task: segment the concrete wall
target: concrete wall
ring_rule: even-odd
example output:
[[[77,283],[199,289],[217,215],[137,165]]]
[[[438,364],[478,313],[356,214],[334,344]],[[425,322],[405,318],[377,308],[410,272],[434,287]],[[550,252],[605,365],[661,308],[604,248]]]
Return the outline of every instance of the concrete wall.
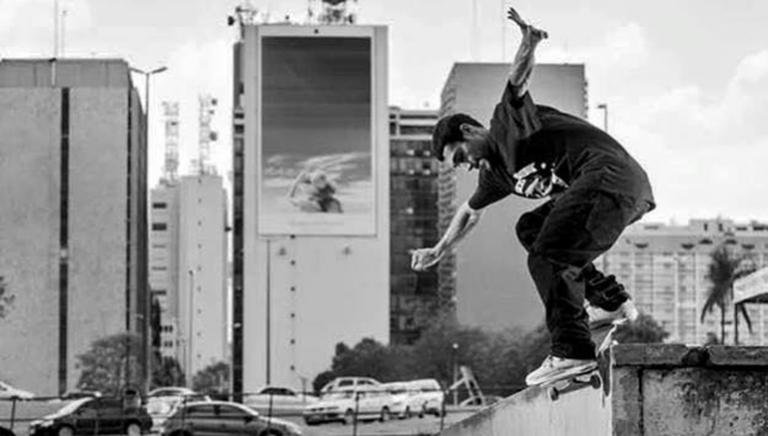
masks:
[[[450,436],[573,435],[657,436],[710,435],[768,435],[768,398],[765,394],[768,383],[768,347],[687,347],[683,345],[647,344],[617,345],[613,350],[614,364],[611,376],[611,394],[604,398],[601,390],[588,387],[561,395],[557,401],[550,400],[547,390],[540,387],[529,388],[446,429],[442,434]]]
[[[389,164],[387,136],[387,43],[386,28],[365,26],[341,26],[321,27],[321,35],[373,36],[373,90],[374,150],[373,175],[375,179],[375,234],[370,236],[259,236],[257,228],[259,168],[258,152],[260,120],[258,111],[259,93],[259,58],[258,37],[266,32],[311,36],[316,26],[285,26],[271,25],[247,27],[241,52],[243,72],[240,76],[244,84],[245,132],[244,159],[245,163],[244,186],[243,263],[244,267],[243,338],[243,392],[252,392],[267,383],[309,388],[314,377],[330,366],[335,344],[342,341],[352,346],[366,336],[388,343],[389,333]]]
[[[527,268],[527,255],[518,241],[514,231],[515,225],[521,214],[536,207],[540,202],[511,196],[487,208],[479,225],[457,249],[455,270],[458,319],[463,323],[492,328],[506,328],[514,325],[531,329],[543,320],[543,307]],[[511,65],[498,63],[456,63],[453,68],[445,85],[441,113],[466,112],[488,126],[496,104],[500,101]],[[530,86],[530,93],[536,103],[549,105],[581,117],[586,117],[586,82],[583,65],[540,64],[535,67]],[[473,194],[477,182],[477,172],[455,171],[455,207],[462,203]]]
[[[227,280],[226,255],[226,195],[221,177],[213,175],[182,176],[179,188],[179,226],[178,259],[179,295],[178,318],[180,322],[181,339],[187,344],[184,355],[180,362],[190,376],[209,365],[223,360],[228,356],[226,336]],[[190,300],[190,289],[194,295]]]
[[[7,286],[6,291],[17,297],[6,318],[0,320],[0,379],[20,388],[40,394],[53,394],[57,392],[57,374],[59,350],[59,291],[59,213],[60,149],[58,145],[59,125],[52,121],[60,119],[61,90],[40,88],[34,89],[0,88],[0,185],[3,193],[0,197],[0,275],[4,276]]]
[[[16,295],[16,304],[7,318],[0,321],[0,378],[39,395],[53,395],[59,392],[60,281],[59,258],[65,255],[68,263],[66,327],[66,389],[73,389],[78,381],[77,356],[85,352],[95,339],[125,331],[127,316],[131,321],[133,330],[142,333],[142,321],[148,318],[143,307],[137,310],[146,284],[146,153],[142,133],[142,113],[136,92],[132,90],[126,62],[118,60],[69,60],[52,63],[47,60],[3,60],[0,64],[0,173],[4,193],[0,199],[0,274],[6,276],[10,292]],[[67,251],[60,251],[61,201],[61,106],[62,86],[70,87],[69,115],[68,216]],[[132,314],[126,314],[126,302],[129,297]]]
[[[158,300],[160,307],[161,327],[161,354],[165,357],[173,357],[182,363],[181,350],[178,344],[180,337],[178,314],[180,293],[179,284],[179,191],[178,184],[159,186],[151,191],[151,215],[150,224],[149,281],[151,290],[159,292],[155,296]],[[165,230],[152,230],[152,223],[166,224]],[[165,203],[165,208],[155,207],[155,203]]]
[[[79,370],[75,368],[77,356],[87,351],[94,339],[124,331],[126,323],[126,239],[127,145],[127,135],[114,133],[127,131],[127,90],[115,88],[73,88],[70,95],[71,113],[70,141],[69,246],[70,265],[69,274],[68,385],[73,388],[78,381]]]

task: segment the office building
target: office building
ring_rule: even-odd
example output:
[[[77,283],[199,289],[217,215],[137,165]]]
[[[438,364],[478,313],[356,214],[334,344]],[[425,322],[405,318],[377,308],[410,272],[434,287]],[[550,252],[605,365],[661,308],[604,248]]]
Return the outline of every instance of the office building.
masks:
[[[413,343],[443,305],[438,294],[438,276],[435,268],[422,272],[414,272],[410,266],[410,250],[434,245],[439,238],[437,224],[438,220],[437,189],[438,162],[431,153],[432,132],[437,118],[437,111],[425,109],[418,110],[390,107],[389,118],[390,144],[390,215],[391,222],[390,259],[390,336],[392,343],[399,344]]]
[[[690,344],[703,344],[711,333],[720,338],[720,312],[717,307],[701,321],[701,313],[711,285],[708,276],[711,254],[718,246],[725,244],[736,256],[747,255],[745,266],[761,267],[768,265],[768,225],[756,222],[739,223],[723,218],[711,219],[695,219],[684,225],[639,222],[628,228],[612,249],[595,262],[608,274],[614,274],[620,282],[624,284],[632,295],[639,310],[650,315],[670,334],[666,341]],[[747,306],[753,326],[753,333],[749,333],[745,322],[741,319],[739,329],[739,343],[750,345],[768,345],[768,319],[764,305],[752,304]],[[726,311],[726,344],[732,344],[734,336],[733,309],[729,304]]]
[[[94,340],[128,331],[141,336],[141,349],[130,350],[132,360],[140,361],[141,373],[129,373],[129,381],[140,385],[146,378],[149,343],[148,329],[149,311],[147,291],[147,156],[143,114],[139,98],[130,77],[128,64],[120,59],[65,60],[0,60],[0,185],[4,186],[0,201],[0,270],[16,300],[7,317],[0,321],[0,379],[39,395],[55,395],[76,387],[80,373],[77,356],[86,352]]]
[[[161,356],[175,358],[180,364],[190,382],[195,374],[207,366],[225,360],[229,354],[227,340],[227,281],[226,196],[221,176],[210,174],[181,176],[176,183],[165,183],[152,191],[152,206],[150,268],[150,280],[153,297],[157,299],[161,313]]]
[[[389,342],[389,161],[387,127],[387,38],[384,26],[255,24],[242,24],[242,39],[234,47],[233,206],[233,376],[235,394],[251,392],[268,383],[308,389],[316,374],[329,368],[337,342],[353,345],[368,336],[384,343]]]
[[[456,313],[459,321],[466,324],[491,328],[505,328],[514,326],[533,328],[543,321],[543,306],[527,269],[527,257],[515,234],[515,224],[522,213],[536,207],[540,202],[510,196],[487,208],[480,223],[452,254],[443,259],[439,266],[440,294],[455,296]],[[441,116],[459,112],[467,113],[488,126],[496,104],[500,101],[510,69],[510,64],[472,63],[457,63],[452,68],[441,95]],[[565,112],[585,118],[587,105],[586,84],[584,65],[540,64],[535,67],[529,89],[535,102],[555,107]],[[442,165],[439,177],[440,230],[446,229],[457,207],[471,196],[476,186],[477,172],[454,171],[449,165]]]

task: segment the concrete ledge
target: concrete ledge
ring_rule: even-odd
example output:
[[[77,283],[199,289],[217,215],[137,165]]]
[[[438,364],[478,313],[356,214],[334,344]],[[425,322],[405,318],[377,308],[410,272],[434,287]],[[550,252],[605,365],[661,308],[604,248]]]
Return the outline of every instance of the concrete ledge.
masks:
[[[572,435],[613,436],[768,435],[768,347],[690,346],[679,344],[629,344],[612,347],[614,364],[611,370],[611,396],[604,397],[601,390],[587,388],[564,394],[556,401],[551,400],[547,389],[536,387],[526,389],[447,428],[442,434],[452,436]]]
[[[681,344],[618,344],[613,349],[616,367],[630,366],[651,367],[680,367],[703,366],[768,366],[768,347],[726,346],[688,346]]]

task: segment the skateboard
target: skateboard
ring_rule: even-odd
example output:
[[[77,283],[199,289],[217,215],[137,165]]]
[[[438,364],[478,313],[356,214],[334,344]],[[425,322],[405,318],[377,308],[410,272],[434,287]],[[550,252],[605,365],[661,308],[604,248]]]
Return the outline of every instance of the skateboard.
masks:
[[[603,399],[610,394],[611,384],[610,376],[611,356],[610,350],[611,346],[614,343],[613,336],[619,325],[608,325],[592,330],[592,339],[596,346],[596,353],[597,367],[590,369],[578,374],[573,374],[547,382],[541,385],[547,388],[551,400],[556,401],[563,394],[570,392],[589,386],[595,389],[603,388]]]

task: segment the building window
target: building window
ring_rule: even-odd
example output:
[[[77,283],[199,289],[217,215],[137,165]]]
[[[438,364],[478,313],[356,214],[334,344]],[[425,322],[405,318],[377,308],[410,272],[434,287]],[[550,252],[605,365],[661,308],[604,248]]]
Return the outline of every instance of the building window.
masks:
[[[167,223],[161,223],[157,222],[152,224],[152,230],[155,231],[163,231],[167,230]]]
[[[155,209],[166,209],[167,207],[167,203],[163,202],[153,202],[152,207]]]
[[[166,271],[167,269],[167,267],[165,266],[152,266],[151,270],[152,269],[154,271]]]

